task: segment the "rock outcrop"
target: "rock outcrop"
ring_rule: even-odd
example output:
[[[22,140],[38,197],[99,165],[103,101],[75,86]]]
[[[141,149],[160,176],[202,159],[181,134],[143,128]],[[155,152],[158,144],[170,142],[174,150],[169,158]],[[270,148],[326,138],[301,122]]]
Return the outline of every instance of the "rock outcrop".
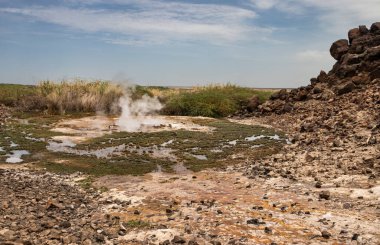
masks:
[[[330,53],[333,58],[337,60],[331,71],[327,73],[323,71],[315,78],[310,79],[310,85],[288,91],[282,90],[273,95],[266,103],[257,107],[257,112],[265,114],[274,112],[279,114],[284,113],[291,112],[296,103],[300,101],[313,100],[322,100],[327,101],[335,99],[339,96],[361,90],[380,86],[380,22],[375,22],[369,29],[365,26],[360,26],[357,28],[351,29],[348,33],[348,39],[342,39],[333,43],[330,49]],[[376,100],[375,103],[380,103]]]
[[[289,144],[279,155],[263,161],[256,161],[247,173],[252,176],[260,176],[269,177],[266,173],[271,172],[272,177],[280,176],[292,179],[303,179],[311,176],[317,179],[326,181],[345,175],[364,175],[372,185],[378,180],[380,172],[380,21],[372,25],[370,29],[362,25],[349,31],[349,40],[334,42],[331,48],[331,55],[338,60],[329,73],[322,71],[316,78],[312,78],[310,85],[289,91],[281,90],[276,93],[266,102],[258,107],[256,112],[241,115],[247,120],[253,120],[281,129],[289,135]]]

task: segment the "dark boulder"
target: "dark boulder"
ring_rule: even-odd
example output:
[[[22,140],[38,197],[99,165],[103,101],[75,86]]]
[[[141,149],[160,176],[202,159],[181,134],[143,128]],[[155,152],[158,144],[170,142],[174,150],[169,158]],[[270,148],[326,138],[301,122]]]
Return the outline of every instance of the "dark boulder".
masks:
[[[371,26],[370,30],[372,33],[376,33],[376,32],[380,31],[380,22],[375,22],[377,23],[373,23]]]
[[[353,78],[352,76],[352,81],[355,85],[359,85],[363,84],[367,82],[368,81],[364,80],[366,79],[360,76],[354,76]]]
[[[364,25],[360,25],[359,28],[360,34],[363,35],[367,34],[369,32],[368,28]]]
[[[359,28],[355,28],[351,29],[348,33],[349,43],[351,44],[353,40],[361,36],[361,32],[360,32]]]
[[[303,101],[307,99],[308,94],[307,90],[299,90],[295,97],[294,98],[295,101]]]
[[[318,79],[316,78],[311,78],[310,81],[311,85],[314,85],[318,83]]]
[[[372,71],[369,75],[371,80],[377,79],[380,78],[380,67],[378,67],[378,68]]]
[[[174,237],[171,242],[173,243],[171,244],[185,244],[186,242],[186,240],[182,237],[178,236],[174,236]]]
[[[254,96],[253,97],[249,99],[247,106],[247,110],[250,112],[256,111],[261,103],[259,97],[256,95]]]
[[[293,109],[293,105],[289,103],[286,103],[283,107],[283,112],[288,113],[292,111]]]
[[[336,94],[339,95],[345,94],[353,91],[355,88],[356,87],[354,83],[350,82],[347,82],[347,83],[337,86],[336,90]]]
[[[317,80],[321,83],[327,83],[328,81],[328,76],[325,71],[320,71],[320,73],[317,78]]]
[[[322,93],[322,89],[319,87],[317,86],[313,88],[312,92],[313,94],[317,94]]]
[[[285,100],[287,97],[288,91],[287,93],[286,89],[281,89],[281,90],[271,95],[270,99],[273,100],[279,99],[281,100]]]
[[[341,57],[348,52],[349,48],[349,45],[348,40],[344,39],[340,39],[340,40],[334,42],[331,47],[330,49],[330,53],[333,58],[337,60],[340,60]]]

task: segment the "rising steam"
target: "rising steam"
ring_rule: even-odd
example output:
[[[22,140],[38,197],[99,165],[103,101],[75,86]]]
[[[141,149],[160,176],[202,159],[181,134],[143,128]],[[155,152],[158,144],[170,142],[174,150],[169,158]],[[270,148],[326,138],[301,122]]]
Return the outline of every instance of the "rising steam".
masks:
[[[162,105],[157,97],[151,97],[147,95],[143,95],[141,99],[136,100],[132,100],[131,92],[127,92],[124,96],[119,99],[119,105],[121,109],[121,114],[120,118],[116,121],[116,125],[123,131],[132,132],[146,131],[150,128],[161,125],[163,122],[153,117],[152,116],[164,107]]]

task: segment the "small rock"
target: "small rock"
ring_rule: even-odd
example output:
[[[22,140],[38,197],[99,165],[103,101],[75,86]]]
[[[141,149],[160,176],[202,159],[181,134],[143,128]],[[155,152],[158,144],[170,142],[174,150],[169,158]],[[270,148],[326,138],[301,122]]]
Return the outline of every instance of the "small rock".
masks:
[[[199,243],[194,240],[190,240],[188,243],[188,245],[199,245]]]
[[[316,188],[321,188],[322,187],[322,183],[319,181],[317,181],[315,185]]]
[[[247,220],[247,224],[251,224],[256,225],[265,224],[265,222],[261,221],[259,221],[259,219],[254,218],[252,219]]]
[[[170,241],[169,240],[165,240],[165,241],[159,243],[159,245],[170,245]]]
[[[353,240],[358,240],[359,236],[359,234],[355,234],[357,233],[353,234],[352,239]]]
[[[349,203],[344,203],[343,206],[344,209],[348,209],[352,207],[353,206]]]
[[[322,199],[329,200],[330,198],[330,192],[328,191],[323,191],[319,193],[319,198]]]
[[[323,230],[321,234],[323,238],[328,239],[332,236],[331,235],[328,231],[324,230],[324,232]]]
[[[175,244],[182,244],[186,243],[186,240],[182,237],[178,236],[174,236],[174,237],[171,242]]]
[[[71,223],[67,221],[64,221],[60,223],[60,227],[66,229],[70,227],[71,227]]]
[[[264,232],[267,234],[272,234],[272,229],[268,227],[265,227]]]
[[[214,245],[222,245],[221,242],[217,241],[211,241],[211,244]]]

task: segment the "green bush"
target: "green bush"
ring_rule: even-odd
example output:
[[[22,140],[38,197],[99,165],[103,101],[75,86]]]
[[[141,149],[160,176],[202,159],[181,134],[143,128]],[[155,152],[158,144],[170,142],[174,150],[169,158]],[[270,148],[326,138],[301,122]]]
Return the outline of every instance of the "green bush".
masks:
[[[247,105],[249,99],[255,95],[259,96],[260,100],[264,101],[270,96],[271,92],[263,91],[259,91],[249,88],[240,87],[235,85],[228,84],[226,85],[212,85],[198,88],[188,91],[183,91],[173,95],[169,98],[167,98],[165,106],[162,112],[168,115],[197,116],[214,117],[218,118],[230,115]]]
[[[37,90],[35,86],[31,85],[8,84],[7,84],[0,84],[0,104],[4,104],[4,105],[12,107],[21,105],[25,99],[31,96],[37,96]]]

